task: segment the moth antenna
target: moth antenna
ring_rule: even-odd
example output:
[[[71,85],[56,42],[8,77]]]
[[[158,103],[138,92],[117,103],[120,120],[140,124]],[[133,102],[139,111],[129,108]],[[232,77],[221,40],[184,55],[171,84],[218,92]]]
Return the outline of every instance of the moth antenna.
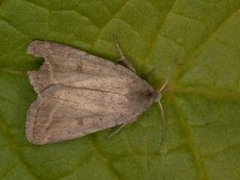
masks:
[[[161,88],[160,87],[159,93],[161,93],[164,88],[165,88],[169,81],[169,76],[167,79]]]
[[[164,89],[173,73],[175,71],[177,60],[175,59],[168,68],[167,79],[166,81],[159,91],[160,92]],[[161,68],[161,64],[158,64],[156,65],[149,70],[147,72],[148,75],[151,76],[152,76],[153,72],[155,72],[160,66]]]
[[[165,137],[166,131],[166,124],[164,111],[161,103],[159,99],[158,104],[161,112],[162,118],[162,131],[160,141],[160,149],[162,147],[163,141]]]
[[[159,106],[162,118],[162,131],[160,141],[160,148],[162,147],[163,141],[165,137],[166,131],[166,123],[164,110],[162,105],[160,101],[160,98],[157,102]],[[158,92],[159,92],[159,94],[161,93],[168,83],[169,82],[169,78],[167,78],[167,79],[163,85]]]

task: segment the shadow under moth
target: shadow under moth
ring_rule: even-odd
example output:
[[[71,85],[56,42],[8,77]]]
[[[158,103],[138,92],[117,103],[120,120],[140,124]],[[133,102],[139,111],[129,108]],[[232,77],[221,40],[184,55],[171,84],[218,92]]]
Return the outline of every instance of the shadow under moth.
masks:
[[[159,102],[161,96],[160,91],[155,90],[144,80],[137,76],[133,68],[127,68],[123,66],[74,48],[65,45],[47,41],[42,41],[36,40],[31,43],[27,49],[28,53],[38,57],[43,57],[45,61],[38,71],[30,71],[28,74],[31,83],[38,95],[37,99],[31,106],[27,114],[26,131],[26,136],[29,142],[40,145],[59,142],[76,138],[119,125],[125,125],[134,122],[149,107],[155,102]],[[119,47],[120,55],[123,55]]]

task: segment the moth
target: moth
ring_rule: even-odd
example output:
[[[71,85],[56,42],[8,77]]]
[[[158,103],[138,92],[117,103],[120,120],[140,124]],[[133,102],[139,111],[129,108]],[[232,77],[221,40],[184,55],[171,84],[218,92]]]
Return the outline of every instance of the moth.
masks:
[[[59,142],[77,138],[99,131],[119,125],[123,126],[133,122],[148,108],[155,102],[159,102],[161,95],[160,91],[155,90],[149,83],[137,76],[133,68],[129,65],[130,69],[124,66],[90,54],[86,52],[61,44],[48,41],[43,41],[35,40],[28,47],[27,52],[37,57],[43,57],[45,61],[38,71],[32,71],[28,72],[30,82],[38,95],[37,100],[31,104],[30,108],[27,114],[26,131],[27,140],[32,143],[40,145]],[[119,50],[121,58],[124,54]]]

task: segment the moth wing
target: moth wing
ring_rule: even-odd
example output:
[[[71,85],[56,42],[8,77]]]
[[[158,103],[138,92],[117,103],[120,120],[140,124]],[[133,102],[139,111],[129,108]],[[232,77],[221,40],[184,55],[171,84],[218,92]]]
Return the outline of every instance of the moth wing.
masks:
[[[37,100],[32,104],[28,112],[26,127],[26,131],[27,139],[34,144],[45,144],[58,142],[76,138],[79,137],[124,123],[128,123],[135,119],[141,113],[134,103],[129,101],[127,97],[122,95],[109,92],[104,92],[92,90],[69,87],[65,87],[57,85],[49,88],[39,96]]]
[[[27,117],[26,133],[29,141],[35,144],[43,144],[52,143],[79,137],[98,131],[118,125],[133,122],[153,103],[154,99],[152,87],[145,81],[141,79],[134,73],[128,69],[122,66],[73,48],[59,44],[46,41],[34,41],[29,47],[28,52],[36,56],[45,58],[45,62],[39,71],[33,71],[29,72],[29,77],[34,88],[38,93],[38,98],[30,107]]]
[[[28,48],[28,53],[32,54],[36,56],[45,58],[45,62],[41,67],[39,71],[30,71],[29,76],[31,83],[35,88],[36,92],[40,93],[52,85],[63,84],[78,87],[86,87],[89,83],[94,89],[94,80],[101,78],[101,82],[105,82],[105,85],[100,87],[109,87],[108,84],[117,81],[122,83],[116,84],[118,88],[111,88],[114,89],[122,89],[120,85],[124,86],[135,79],[139,79],[136,74],[131,71],[123,66],[95,56],[74,48],[60,44],[47,41],[38,41],[38,40],[31,43]],[[100,83],[97,83],[96,86],[100,86]]]

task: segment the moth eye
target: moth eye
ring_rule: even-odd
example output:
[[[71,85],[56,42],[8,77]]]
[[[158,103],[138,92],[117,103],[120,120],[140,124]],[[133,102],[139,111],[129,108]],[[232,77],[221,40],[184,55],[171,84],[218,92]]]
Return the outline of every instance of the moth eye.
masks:
[[[148,89],[145,93],[145,96],[150,97],[154,96],[153,95],[153,92],[152,92],[149,90]]]

